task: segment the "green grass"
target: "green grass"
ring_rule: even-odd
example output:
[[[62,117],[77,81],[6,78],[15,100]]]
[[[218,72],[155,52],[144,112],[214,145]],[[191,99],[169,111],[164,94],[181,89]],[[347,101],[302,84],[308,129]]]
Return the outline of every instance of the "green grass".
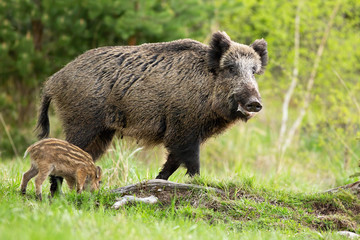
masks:
[[[86,192],[80,195],[70,191],[67,186],[63,185],[63,195],[50,200],[46,197],[49,193],[49,184],[47,180],[43,186],[44,201],[40,202],[35,199],[33,179],[28,186],[28,192],[25,197],[18,193],[22,174],[30,167],[29,159],[0,159],[0,239],[62,239],[66,238],[87,239],[117,239],[121,238],[138,239],[303,239],[346,239],[335,233],[339,230],[348,230],[359,233],[360,214],[360,203],[357,196],[344,192],[336,194],[317,194],[323,190],[359,180],[348,176],[358,172],[358,160],[359,152],[356,141],[347,140],[352,152],[345,165],[342,154],[343,143],[330,138],[331,134],[327,135],[309,135],[297,140],[298,145],[290,149],[282,159],[276,153],[276,135],[272,127],[264,128],[261,124],[271,126],[267,119],[260,118],[252,123],[235,126],[224,134],[210,140],[201,147],[201,176],[193,179],[185,175],[185,169],[181,168],[173,174],[169,180],[177,182],[187,182],[220,188],[227,192],[224,197],[205,191],[169,192],[170,197],[155,205],[134,204],[115,210],[111,208],[117,196],[108,191],[112,189],[137,182],[155,178],[165,159],[165,152],[163,148],[144,149],[129,141],[115,141],[111,149],[97,163],[103,168],[103,183],[100,191],[92,194]]]

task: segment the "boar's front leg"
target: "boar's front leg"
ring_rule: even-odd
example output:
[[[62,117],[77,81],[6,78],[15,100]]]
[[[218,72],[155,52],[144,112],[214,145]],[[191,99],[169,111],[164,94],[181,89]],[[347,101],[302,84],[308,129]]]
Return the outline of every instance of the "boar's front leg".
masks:
[[[200,166],[199,155],[200,141],[193,141],[188,144],[184,144],[180,146],[168,146],[167,148],[169,152],[167,160],[158,176],[155,178],[162,179],[166,180],[178,169],[181,164],[184,164],[187,169],[187,174],[192,177],[195,175],[200,173]]]

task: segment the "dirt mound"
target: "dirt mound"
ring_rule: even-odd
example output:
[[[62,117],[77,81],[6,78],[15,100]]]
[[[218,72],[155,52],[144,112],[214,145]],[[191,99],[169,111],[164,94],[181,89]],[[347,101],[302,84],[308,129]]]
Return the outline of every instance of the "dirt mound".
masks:
[[[197,217],[195,212],[190,216],[194,218],[198,217],[211,222],[225,222],[229,221],[238,222],[245,225],[252,221],[256,221],[260,227],[281,229],[292,228],[297,224],[317,230],[341,230],[356,231],[359,225],[360,203],[356,196],[349,193],[343,194],[339,193],[333,194],[326,193],[313,195],[299,194],[278,195],[270,192],[266,193],[252,189],[233,186],[226,189],[221,189],[190,184],[181,184],[164,181],[159,183],[157,179],[136,184],[113,190],[112,192],[117,193],[121,196],[126,195],[134,195],[137,197],[148,197],[152,195],[158,198],[159,202],[159,207],[165,208],[174,205],[176,209],[186,206],[203,209],[207,213]]]

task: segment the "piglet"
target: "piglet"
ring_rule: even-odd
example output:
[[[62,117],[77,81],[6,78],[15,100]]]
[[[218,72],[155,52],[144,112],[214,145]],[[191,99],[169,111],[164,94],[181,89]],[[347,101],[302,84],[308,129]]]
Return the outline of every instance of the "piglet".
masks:
[[[81,193],[84,189],[88,189],[92,191],[99,189],[102,171],[100,167],[95,165],[91,155],[78,147],[66,141],[53,138],[47,138],[33,144],[29,147],[27,149],[24,155],[24,159],[29,153],[31,160],[31,168],[26,172],[23,175],[21,186],[22,195],[26,193],[26,188],[29,180],[36,176],[35,181],[36,195],[41,201],[42,197],[42,185],[45,179],[50,175],[59,176],[65,178],[71,190],[74,189],[75,185],[78,193]]]

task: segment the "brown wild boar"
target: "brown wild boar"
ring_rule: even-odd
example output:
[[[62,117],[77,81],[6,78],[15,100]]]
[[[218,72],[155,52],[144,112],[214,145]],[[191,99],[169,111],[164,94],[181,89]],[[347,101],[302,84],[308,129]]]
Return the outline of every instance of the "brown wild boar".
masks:
[[[40,139],[48,136],[49,132],[48,110],[50,102],[54,103],[65,132],[66,140],[86,151],[96,160],[104,153],[116,132],[123,136],[134,137],[138,142],[148,145],[164,144],[168,152],[167,160],[157,178],[166,179],[183,164],[187,169],[187,173],[191,176],[200,173],[199,147],[206,139],[221,132],[238,120],[246,121],[262,109],[261,99],[255,76],[264,72],[268,57],[267,44],[264,39],[256,40],[249,46],[235,42],[224,32],[217,32],[212,35],[210,44],[206,45],[190,39],[185,39],[162,43],[143,44],[138,46],[124,46],[102,47],[90,50],[79,56],[48,79],[44,86],[37,127],[40,131],[38,136]],[[52,192],[57,190],[55,178],[51,178],[52,184]]]
[[[49,138],[39,141],[27,148],[24,157],[24,159],[29,152],[31,159],[31,168],[25,173],[23,175],[21,186],[21,192],[25,195],[27,185],[30,179],[36,176],[35,181],[36,194],[39,199],[42,199],[42,184],[49,175],[59,176],[65,178],[71,190],[74,189],[75,185],[78,193],[81,193],[85,189],[98,190],[101,178],[101,169],[99,166],[95,166],[91,156],[86,152],[74,145],[62,140],[51,138]]]

